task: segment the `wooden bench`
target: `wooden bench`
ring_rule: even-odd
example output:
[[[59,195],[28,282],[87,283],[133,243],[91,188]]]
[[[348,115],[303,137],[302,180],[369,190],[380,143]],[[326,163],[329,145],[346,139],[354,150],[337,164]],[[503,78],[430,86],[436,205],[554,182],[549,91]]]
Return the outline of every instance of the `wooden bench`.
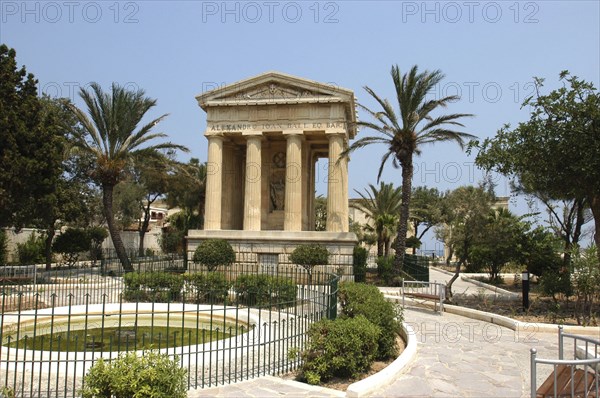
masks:
[[[403,296],[410,297],[418,299],[427,300],[432,300],[433,302],[433,310],[437,312],[438,302],[440,306],[440,312],[443,312],[443,304],[440,300],[440,296],[436,294],[421,293],[415,292],[402,292]]]
[[[33,277],[29,276],[0,276],[0,285],[10,284],[14,285],[31,283],[33,281]]]
[[[599,397],[598,392],[596,388],[595,373],[581,369],[575,369],[574,366],[566,365],[556,365],[555,369],[537,390],[537,398],[556,397]]]

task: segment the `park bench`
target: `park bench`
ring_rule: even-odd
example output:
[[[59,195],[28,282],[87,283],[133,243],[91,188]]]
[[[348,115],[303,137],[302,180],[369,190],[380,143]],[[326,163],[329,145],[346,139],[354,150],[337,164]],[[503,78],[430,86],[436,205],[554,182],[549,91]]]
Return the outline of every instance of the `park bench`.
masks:
[[[558,397],[580,397],[584,398],[599,397],[600,383],[600,376],[598,372],[600,368],[600,341],[582,336],[564,333],[562,326],[559,326],[559,359],[545,359],[537,358],[537,352],[536,348],[531,348],[531,398]],[[537,387],[537,364],[553,365],[553,371],[539,387]],[[564,347],[565,339],[571,339],[573,346],[573,359],[564,360]]]
[[[434,310],[443,313],[443,304],[445,300],[445,284],[434,282],[410,281],[404,280],[402,283],[402,302],[405,307],[405,297],[411,298],[421,302],[429,301],[433,301]]]
[[[4,276],[0,275],[0,285],[9,285],[28,284],[34,281],[32,276]]]
[[[36,265],[27,265],[23,266],[5,266],[0,269],[0,285],[28,284],[34,282],[37,270]]]

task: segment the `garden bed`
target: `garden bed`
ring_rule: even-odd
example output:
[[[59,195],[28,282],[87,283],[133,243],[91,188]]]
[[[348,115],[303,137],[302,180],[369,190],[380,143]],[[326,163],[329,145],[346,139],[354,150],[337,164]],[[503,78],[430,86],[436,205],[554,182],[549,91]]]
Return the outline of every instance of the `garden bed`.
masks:
[[[373,375],[381,371],[393,362],[397,358],[393,358],[386,361],[375,361],[367,372],[363,373],[357,378],[345,378],[335,377],[328,381],[319,385],[323,387],[334,389],[345,392],[350,385]],[[279,377],[285,380],[291,380],[303,382],[300,378],[300,370],[296,370],[282,375]],[[406,345],[404,341],[401,337],[398,337],[396,341],[398,346],[399,356],[401,355],[404,350]]]

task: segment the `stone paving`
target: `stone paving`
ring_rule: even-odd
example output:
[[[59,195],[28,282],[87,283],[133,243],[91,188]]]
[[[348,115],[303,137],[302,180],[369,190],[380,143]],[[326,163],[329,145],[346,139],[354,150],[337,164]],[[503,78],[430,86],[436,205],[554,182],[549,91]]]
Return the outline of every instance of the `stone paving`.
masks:
[[[529,389],[529,349],[536,346],[540,357],[556,357],[557,349],[557,335],[552,333],[534,333],[521,334],[504,327],[451,314],[437,315],[428,310],[405,309],[405,321],[415,329],[418,346],[417,357],[392,384],[382,387],[370,396],[377,397],[516,397],[527,396]],[[540,380],[548,375],[540,373]]]
[[[391,384],[381,386],[370,397],[524,397],[529,395],[530,348],[537,348],[539,357],[556,358],[558,346],[556,333],[538,333],[533,329],[528,333],[519,333],[501,326],[448,313],[441,315],[427,309],[407,307],[405,311],[405,320],[414,330],[418,345],[417,356]],[[335,397],[345,396],[344,392],[271,377],[261,377],[256,379],[230,385],[207,389],[190,391],[188,397]],[[455,285],[455,292],[471,294],[481,294],[483,289],[458,279]],[[543,368],[538,371],[538,386],[552,370]],[[431,280],[444,281],[445,275],[432,269]],[[490,291],[483,294],[496,294]]]

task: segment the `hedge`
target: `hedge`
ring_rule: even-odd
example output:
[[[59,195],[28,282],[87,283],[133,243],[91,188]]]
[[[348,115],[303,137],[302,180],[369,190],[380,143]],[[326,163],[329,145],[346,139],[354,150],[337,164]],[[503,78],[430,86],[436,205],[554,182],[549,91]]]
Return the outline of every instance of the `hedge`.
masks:
[[[195,297],[194,301],[196,304],[205,303],[209,303],[209,304],[226,302],[232,283],[228,281],[223,274],[211,272],[206,274],[202,273],[186,274],[185,273],[184,278],[188,283]]]
[[[354,318],[338,319],[334,321],[328,320],[323,320],[311,325],[308,334],[308,344],[306,350],[302,353],[303,363],[301,377],[311,384],[318,384],[334,377],[355,377],[369,369],[375,359],[378,346],[377,342],[381,334],[381,329],[362,316],[358,316]]]
[[[295,305],[297,293],[297,287],[294,281],[288,278],[279,278],[267,275],[240,275],[236,280],[234,284],[234,289],[237,294],[237,298],[240,303],[250,306],[266,306],[287,307]]]
[[[398,349],[396,340],[400,333],[402,318],[403,320],[401,309],[385,299],[383,295],[376,286],[359,283],[345,282],[340,284],[338,296],[341,307],[341,317],[351,318],[361,316],[363,316],[376,325],[381,328],[381,334],[378,345],[377,358],[382,359],[395,358],[398,354]]]

